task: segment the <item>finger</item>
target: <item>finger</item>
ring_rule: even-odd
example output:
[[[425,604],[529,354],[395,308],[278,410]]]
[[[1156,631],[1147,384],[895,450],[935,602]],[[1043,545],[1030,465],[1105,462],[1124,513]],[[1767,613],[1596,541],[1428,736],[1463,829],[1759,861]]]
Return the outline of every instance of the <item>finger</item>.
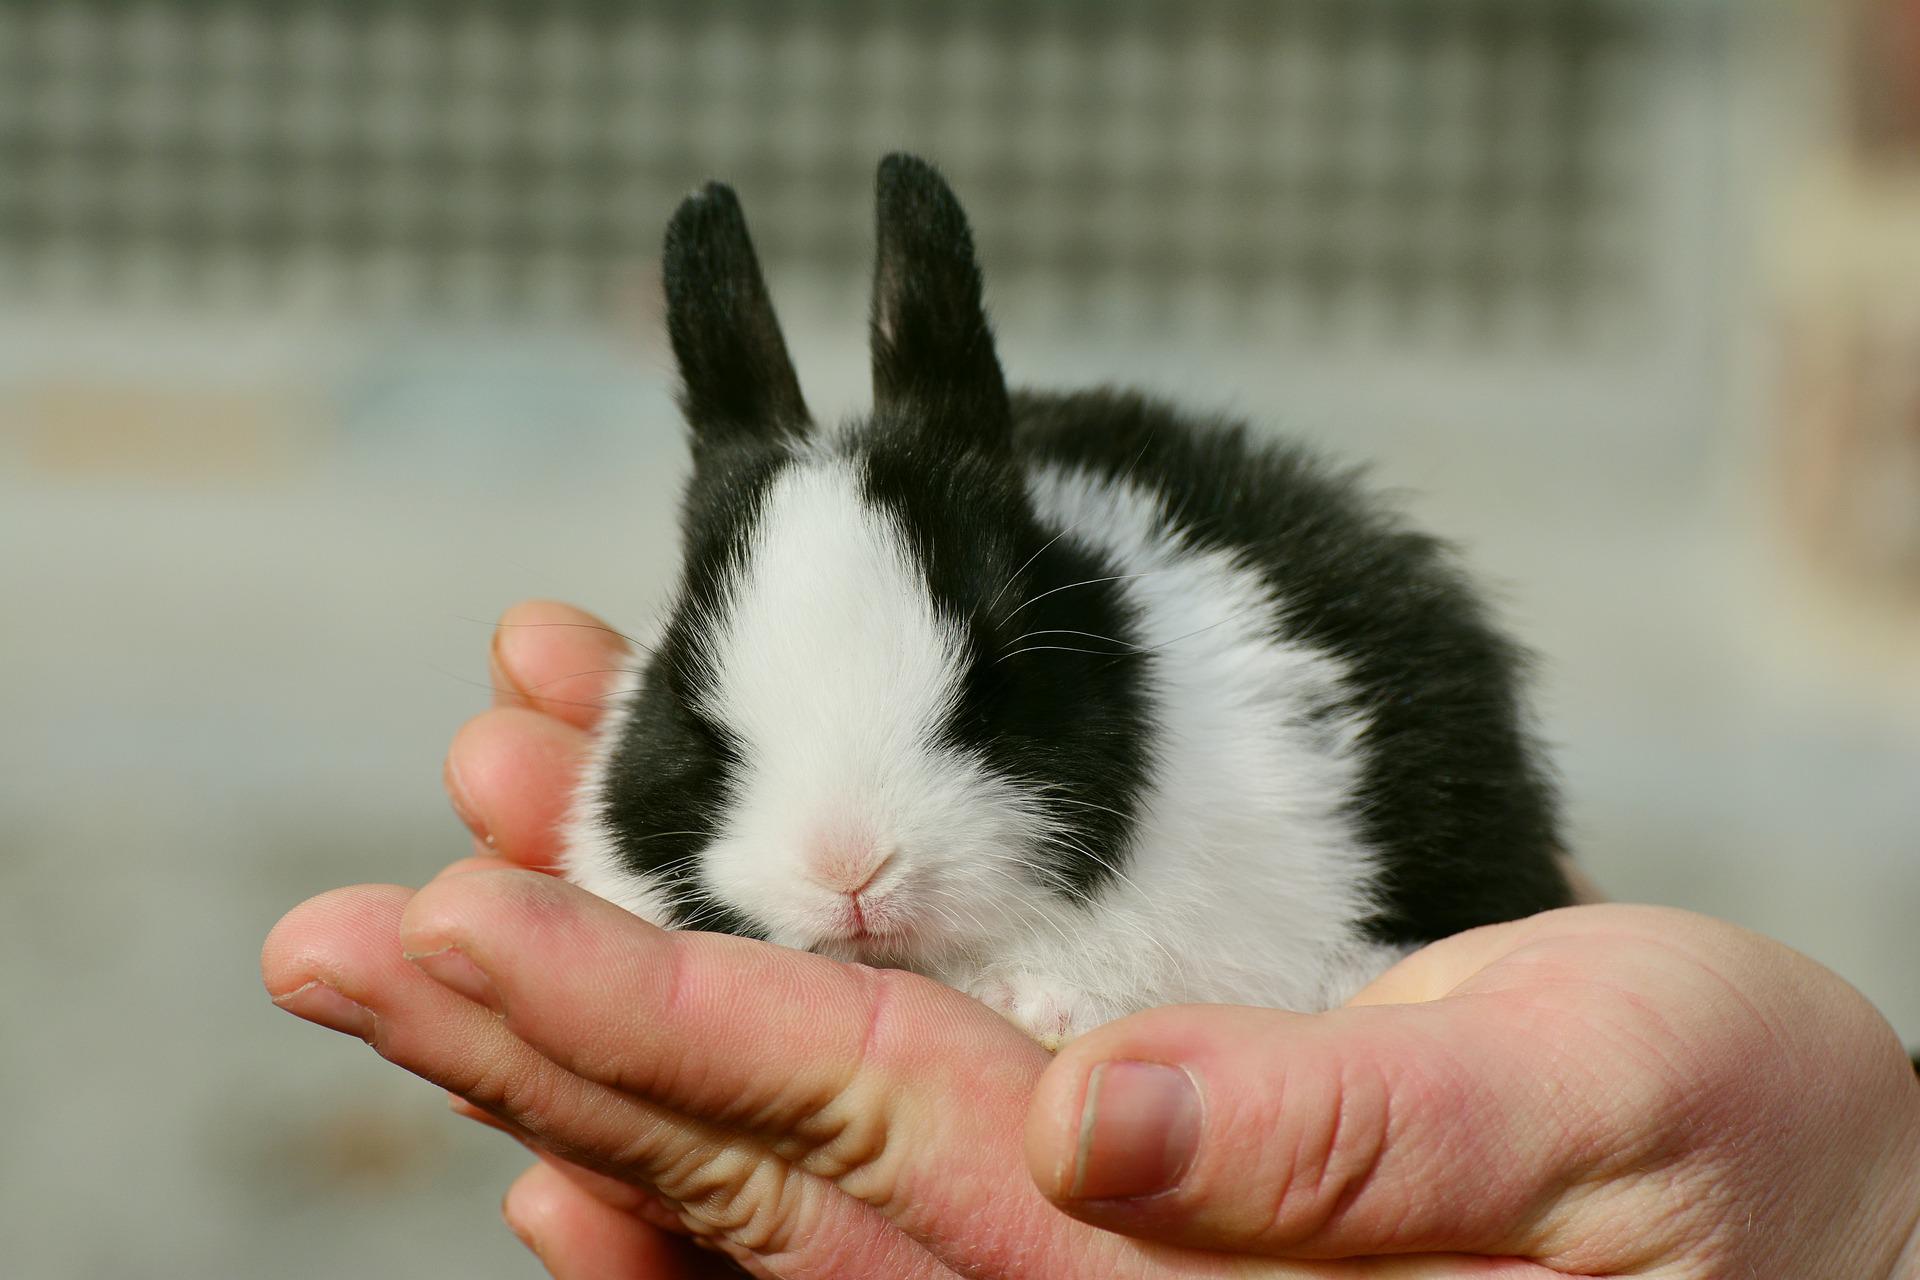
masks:
[[[905,1238],[879,1212],[734,1133],[569,1073],[514,1036],[500,1016],[444,984],[445,955],[408,962],[400,946],[399,925],[412,891],[393,886],[363,886],[327,894],[299,906],[276,925],[262,952],[263,979],[278,1004],[299,1016],[364,1039],[384,1057],[524,1130],[540,1148],[608,1176],[641,1183],[683,1207],[688,1226],[747,1253],[775,1255],[793,1280],[848,1274],[890,1274],[912,1279],[944,1274],[926,1251]],[[518,872],[481,872],[436,882],[442,886],[492,880],[549,884],[589,901],[600,901],[545,877]],[[443,981],[427,977],[426,967],[441,969]]]
[[[503,1199],[502,1212],[507,1224],[556,1280],[702,1280],[741,1272],[711,1255],[702,1255],[684,1240],[601,1201],[585,1191],[551,1165],[537,1162],[518,1178]]]
[[[1216,1005],[1152,1010],[1097,1029],[1066,1046],[1038,1085],[1026,1132],[1029,1170],[1044,1194],[1072,1215],[1138,1237],[1301,1260],[1452,1251],[1545,1258],[1566,1243],[1546,1221],[1547,1210],[1607,1156],[1605,1121],[1552,1046],[1533,1039],[1539,1020],[1518,1002],[1487,999],[1345,1009],[1316,1017]]]
[[[583,1078],[773,1140],[791,1141],[797,1132],[834,1130],[847,1112],[875,1115],[971,1086],[991,1088],[1006,1102],[1023,1100],[1047,1055],[1006,1023],[955,992],[909,974],[847,966],[810,954],[719,935],[663,932],[580,890],[524,875],[484,873],[436,883],[409,905],[402,931],[404,946],[415,953],[456,947],[488,974],[512,1032]],[[873,1134],[838,1134],[849,1154]],[[765,1070],[768,1061],[792,1064],[778,1073]]]
[[[372,885],[325,895],[289,913],[268,940],[262,969],[280,1004],[303,1017],[367,1038],[384,1056],[523,1129],[539,1147],[603,1174],[654,1188],[680,1206],[687,1226],[766,1263],[785,1280],[867,1274],[929,1280],[958,1273],[1028,1277],[1156,1272],[1173,1280],[1253,1272],[1206,1256],[1172,1253],[1097,1230],[1057,1213],[1024,1176],[1017,1142],[1024,1083],[1016,1092],[971,1039],[1012,1033],[1029,1055],[1040,1052],[984,1007],[924,981],[861,1010],[850,1063],[836,1023],[848,1001],[822,970],[814,990],[798,989],[763,960],[782,956],[846,973],[857,991],[873,980],[869,971],[738,939],[676,934],[686,953],[650,956],[668,967],[670,1000],[655,992],[636,1029],[628,1024],[637,982],[619,957],[650,954],[652,927],[562,882],[522,872],[481,872],[440,881],[420,895],[439,899],[423,916],[438,920],[449,905],[521,897],[519,942],[464,940],[501,975],[494,999],[516,1000],[503,1017],[454,990],[473,984],[441,968],[443,987],[425,977],[426,956],[417,967],[398,957],[407,890]],[[621,1077],[654,1080],[659,1096],[697,1101],[683,1111],[612,1089],[563,1069],[512,1034],[516,1021],[563,1032],[525,998],[536,993],[576,1012],[570,1042],[618,1067]],[[794,1106],[766,1081],[809,1077],[807,1044],[780,1019],[795,997],[827,1030],[816,1047],[861,1083],[843,1091],[853,1106]],[[1333,1269],[1273,1263],[1257,1273],[1290,1280],[1534,1276],[1535,1272],[1433,1260]],[[951,1081],[930,1111],[922,1098],[903,1110],[914,1070]],[[651,1022],[677,1027],[685,1043],[651,1043],[645,1031]],[[727,948],[739,974],[716,973],[710,946]],[[920,989],[943,993],[931,1018],[913,1007]],[[761,1104],[757,1117],[726,1096],[738,1085]],[[738,1022],[718,1049],[702,1037],[720,1028],[714,1017]],[[710,1124],[705,1114],[739,1114],[739,1126]],[[973,1013],[948,1027],[948,1000]],[[740,1057],[758,1066],[743,1082],[732,1069]],[[763,1043],[750,1028],[763,1021],[775,1030]],[[606,971],[575,967],[583,959],[609,965]],[[1029,1083],[1036,1066],[1012,1072]],[[343,1017],[335,1001],[365,1016]]]
[[[525,708],[498,708],[475,717],[456,734],[445,763],[445,784],[456,812],[489,853],[526,867],[551,871],[561,851],[561,827],[570,804],[572,790],[590,750],[590,737],[581,729]]]
[[[796,1168],[875,1208],[958,1270],[996,1274],[1071,1274],[1076,1267],[1110,1267],[1134,1245],[1064,1220],[1038,1195],[1020,1164],[1020,1126],[1031,1087],[1048,1060],[1046,1053],[979,1003],[916,975],[844,965],[818,956],[717,934],[666,933],[570,885],[520,873],[481,873],[434,883],[409,904],[401,935],[408,950],[457,949],[486,976],[483,998],[502,1010],[507,1029],[574,1074],[730,1133],[747,1135]]]
[[[612,694],[633,684],[631,672],[636,659],[626,637],[592,614],[558,602],[535,600],[515,604],[503,614],[492,636],[490,664],[497,706],[521,707],[545,714],[584,730],[594,726]]]

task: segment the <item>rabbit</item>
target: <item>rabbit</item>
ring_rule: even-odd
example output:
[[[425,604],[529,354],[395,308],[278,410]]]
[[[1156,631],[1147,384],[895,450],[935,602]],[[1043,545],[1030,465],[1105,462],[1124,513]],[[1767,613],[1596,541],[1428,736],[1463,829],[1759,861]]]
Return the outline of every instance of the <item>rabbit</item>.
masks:
[[[682,507],[684,561],[676,591],[628,691],[609,709],[565,826],[563,868],[570,880],[662,927],[727,931],[867,965],[911,969],[983,1000],[1049,1048],[1130,1011],[1167,1003],[1230,1002],[1315,1012],[1339,1005],[1413,949],[1449,934],[1567,904],[1553,788],[1525,721],[1522,655],[1498,630],[1441,543],[1404,527],[1347,469],[1130,391],[1009,392],[996,354],[968,223],[952,191],[931,164],[896,153],[878,166],[871,414],[828,430],[811,421],[734,192],[711,183],[682,202],[667,231],[662,274],[694,464]]]

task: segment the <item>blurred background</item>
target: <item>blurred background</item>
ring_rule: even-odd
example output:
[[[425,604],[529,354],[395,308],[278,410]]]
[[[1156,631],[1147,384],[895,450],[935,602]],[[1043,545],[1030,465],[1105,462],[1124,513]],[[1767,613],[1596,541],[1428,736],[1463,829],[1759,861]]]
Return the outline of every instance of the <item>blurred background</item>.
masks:
[[[418,882],[466,847],[437,782],[445,740],[486,699],[484,649],[495,614],[530,594],[573,599],[630,628],[648,616],[670,578],[682,445],[658,314],[656,246],[679,195],[708,175],[737,185],[811,400],[823,417],[863,402],[872,166],[900,146],[941,162],[975,218],[1009,376],[1034,385],[1125,380],[1371,461],[1421,522],[1455,539],[1540,660],[1540,718],[1564,776],[1575,850],[1612,895],[1696,907],[1780,936],[1848,976],[1920,1042],[1920,3],[1911,0],[995,0],[989,3],[0,3],[0,1003],[0,1091],[12,1101],[0,1165],[0,1237],[12,1276],[536,1275],[495,1215],[518,1154],[355,1045],[274,1012],[257,986],[256,947],[277,914],[307,894],[361,879]]]

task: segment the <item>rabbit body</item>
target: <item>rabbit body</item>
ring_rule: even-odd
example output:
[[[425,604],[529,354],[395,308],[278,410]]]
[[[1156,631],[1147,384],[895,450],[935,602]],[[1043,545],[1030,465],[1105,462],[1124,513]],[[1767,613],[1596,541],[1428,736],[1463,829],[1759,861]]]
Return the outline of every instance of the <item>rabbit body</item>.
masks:
[[[982,998],[1047,1044],[1149,1005],[1217,1000],[1313,1011],[1341,1003],[1414,947],[1454,932],[1564,904],[1552,792],[1524,726],[1518,659],[1438,543],[1403,527],[1357,481],[1294,447],[1253,441],[1241,424],[1194,418],[1134,393],[1009,394],[1000,375],[964,217],[942,179],[921,161],[892,156],[881,166],[873,316],[875,412],[829,431],[810,422],[732,193],[713,185],[684,203],[667,238],[668,313],[694,445],[681,584],[631,692],[607,718],[567,827],[566,871],[575,881],[663,926],[725,929],[850,960],[914,969]]]

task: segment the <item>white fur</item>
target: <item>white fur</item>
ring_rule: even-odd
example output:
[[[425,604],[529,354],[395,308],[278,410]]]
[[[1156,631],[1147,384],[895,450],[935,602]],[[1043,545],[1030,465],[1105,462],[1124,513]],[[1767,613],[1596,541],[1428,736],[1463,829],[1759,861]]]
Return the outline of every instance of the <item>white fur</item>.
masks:
[[[1085,472],[1046,468],[1029,477],[1029,489],[1044,520],[1103,554],[1125,576],[1119,584],[1137,610],[1141,646],[1153,652],[1154,765],[1128,866],[1090,911],[1055,905],[1072,943],[1039,931],[1013,944],[968,985],[1015,1003],[1017,1020],[1056,1039],[1133,1009],[1167,1003],[1231,1001],[1313,1011],[1343,1002],[1405,953],[1367,941],[1358,926],[1372,906],[1376,869],[1349,816],[1358,772],[1359,718],[1316,722],[1310,713],[1337,699],[1347,673],[1335,657],[1274,636],[1285,609],[1254,571],[1231,555],[1164,534],[1160,499],[1144,489],[1102,481]]]
[[[770,940],[844,956],[925,966],[937,957],[995,943],[1032,910],[1007,869],[1010,852],[1027,848],[1036,833],[1031,802],[975,759],[936,740],[959,694],[963,639],[938,615],[911,553],[889,517],[862,499],[856,461],[813,455],[780,475],[766,496],[752,544],[730,583],[723,617],[714,619],[715,656],[704,699],[708,712],[738,735],[744,755],[720,830],[700,864],[704,886],[766,928]],[[834,869],[822,864],[851,848],[867,849],[886,866],[860,894],[868,926],[902,940],[844,938],[850,912]]]
[[[715,659],[705,677],[705,708],[739,735],[745,757],[700,870],[708,890],[767,929],[772,940],[843,957],[913,967],[984,998],[1051,1043],[1140,1007],[1218,1000],[1309,1010],[1338,1005],[1404,953],[1366,941],[1358,925],[1371,908],[1375,869],[1350,822],[1362,722],[1313,716],[1339,695],[1346,673],[1336,657],[1274,637],[1285,608],[1246,564],[1161,530],[1161,501],[1150,492],[1066,470],[1037,471],[1028,485],[1043,519],[1116,565],[1151,659],[1152,769],[1129,858],[1093,904],[1083,906],[1042,888],[1031,871],[1047,838],[1073,839],[1070,808],[1055,829],[1038,800],[936,737],[960,686],[962,641],[936,611],[898,528],[861,496],[857,460],[812,452],[775,481],[713,625]],[[618,714],[611,716],[569,821],[567,871],[576,882],[659,923],[667,918],[660,894],[621,868],[597,812]],[[877,866],[854,917],[844,891]]]

